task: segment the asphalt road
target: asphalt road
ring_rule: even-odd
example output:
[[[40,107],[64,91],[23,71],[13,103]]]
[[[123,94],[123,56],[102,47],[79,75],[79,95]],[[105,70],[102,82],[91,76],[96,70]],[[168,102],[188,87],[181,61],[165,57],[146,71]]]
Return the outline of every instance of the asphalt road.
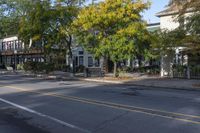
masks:
[[[134,86],[116,85],[107,85],[98,83],[79,81],[65,81],[47,80],[35,79],[18,75],[0,75],[0,133],[200,133],[200,91],[169,90],[160,88],[147,88]]]

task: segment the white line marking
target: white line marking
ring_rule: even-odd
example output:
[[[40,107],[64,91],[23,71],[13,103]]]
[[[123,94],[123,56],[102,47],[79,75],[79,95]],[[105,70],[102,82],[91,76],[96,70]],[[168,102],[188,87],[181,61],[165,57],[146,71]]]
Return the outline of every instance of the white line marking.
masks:
[[[46,118],[58,123],[71,128],[78,130],[85,133],[90,133],[90,131],[84,129],[71,124],[70,124],[58,119],[51,116],[46,115],[36,111],[20,105],[14,103],[1,98],[0,97],[0,101],[4,102],[5,103],[9,104],[20,109],[28,112],[34,114],[38,115],[38,116]]]

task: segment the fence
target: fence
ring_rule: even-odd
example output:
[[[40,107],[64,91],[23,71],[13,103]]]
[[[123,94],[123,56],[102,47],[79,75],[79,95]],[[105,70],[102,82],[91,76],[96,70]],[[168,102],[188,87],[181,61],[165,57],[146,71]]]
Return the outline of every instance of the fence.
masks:
[[[86,72],[85,73],[86,75],[84,76],[89,77],[104,77],[104,72],[100,69],[102,68],[86,68]]]
[[[200,66],[198,69],[197,67],[195,68],[190,69],[190,78],[193,79],[200,79]]]
[[[184,78],[187,79],[185,78],[190,79],[200,79],[200,67],[192,67],[188,68],[183,66],[181,67],[173,68],[173,77],[176,78]]]

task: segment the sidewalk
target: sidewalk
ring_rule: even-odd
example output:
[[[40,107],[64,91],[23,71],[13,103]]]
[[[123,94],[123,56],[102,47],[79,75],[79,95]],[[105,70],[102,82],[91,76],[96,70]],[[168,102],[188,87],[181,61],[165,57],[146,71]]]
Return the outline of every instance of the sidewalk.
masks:
[[[71,73],[63,72],[54,72],[54,73],[49,75],[43,74],[37,74],[37,75],[19,72],[18,73],[19,74],[24,75],[24,76],[33,77],[49,80],[78,80],[92,82],[96,82],[108,84],[116,84],[132,86],[152,87],[157,88],[176,89],[183,90],[195,90],[200,91],[200,80],[196,80],[180,79],[165,78],[161,78],[158,76],[146,76],[148,75],[141,76],[135,75],[130,79],[112,79],[112,77],[97,78],[93,77],[89,78],[79,77],[74,77],[69,74]],[[7,72],[2,72],[3,75],[3,73],[5,74]],[[17,73],[13,73],[16,74],[17,74]]]
[[[111,81],[113,80],[107,80],[103,78],[86,78],[81,80],[87,81],[100,82],[104,83],[117,84],[127,85],[132,86],[130,85],[135,86],[151,87],[162,88],[174,89],[187,90],[199,90],[200,92],[200,80],[196,80],[180,79],[163,78],[155,77],[149,77],[145,78],[141,78],[129,80],[117,80]]]
[[[124,84],[132,85],[145,86],[164,88],[174,89],[187,90],[199,90],[200,92],[200,80],[196,80],[180,79],[164,78],[159,78],[155,79],[146,79],[135,81],[130,81]]]

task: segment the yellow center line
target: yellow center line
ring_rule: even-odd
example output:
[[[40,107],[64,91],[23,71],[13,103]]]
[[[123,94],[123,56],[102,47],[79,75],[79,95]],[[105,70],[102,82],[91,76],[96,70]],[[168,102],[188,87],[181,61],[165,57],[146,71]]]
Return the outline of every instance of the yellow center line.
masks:
[[[161,110],[146,108],[134,106],[125,105],[111,102],[107,102],[96,100],[84,98],[72,96],[67,96],[49,92],[50,93],[44,93],[39,91],[29,90],[20,87],[12,86],[1,86],[0,84],[0,87],[4,87],[17,90],[39,94],[41,94],[45,96],[50,96],[59,98],[67,100],[75,101],[89,104],[101,106],[123,110],[127,111],[132,112],[142,113],[147,115],[156,116],[169,119],[177,120],[194,124],[196,124],[200,125],[200,121],[196,121],[188,119],[182,118],[173,117],[176,116],[182,116],[187,117],[200,119],[200,116],[192,115],[185,114],[181,113],[170,112]],[[158,114],[144,111],[143,110],[151,111],[158,112],[156,113]],[[168,115],[163,115],[157,113],[167,113]],[[133,108],[137,108],[138,109],[133,109]],[[174,116],[171,116],[169,115],[173,115]],[[141,110],[139,110],[140,108]]]

